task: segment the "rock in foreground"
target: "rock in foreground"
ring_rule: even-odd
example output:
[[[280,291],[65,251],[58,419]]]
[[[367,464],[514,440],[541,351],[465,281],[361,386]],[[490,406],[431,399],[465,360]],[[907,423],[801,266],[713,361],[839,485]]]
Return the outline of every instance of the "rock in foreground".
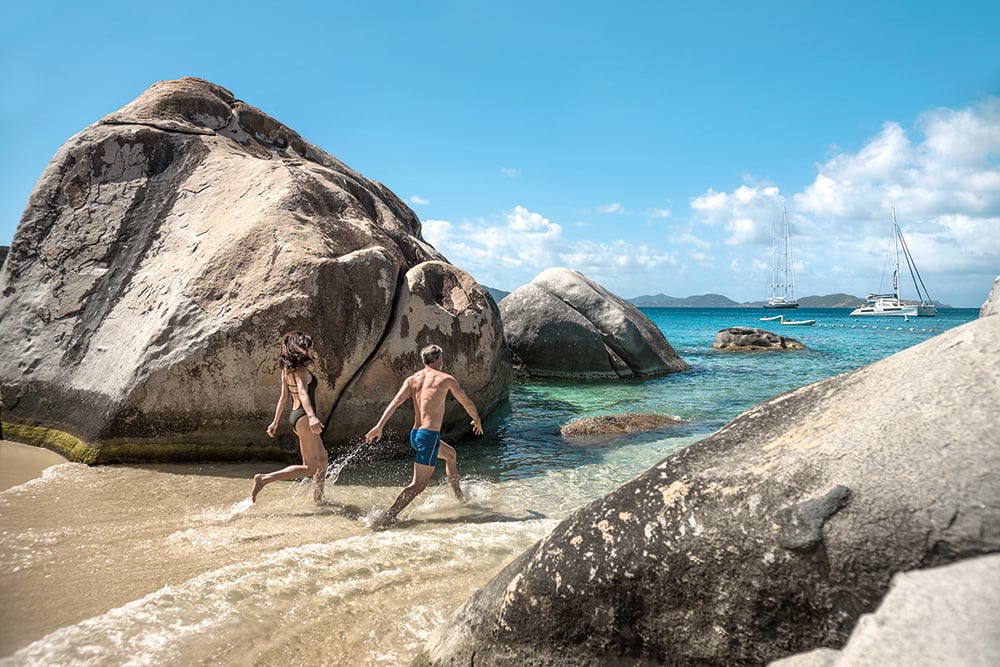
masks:
[[[859,665],[1000,665],[1000,585],[1000,555],[994,554],[968,559],[941,567],[898,574],[894,577],[890,591],[874,613],[862,616],[843,650],[819,649],[773,662],[770,667],[849,667]]]
[[[997,446],[997,406],[1000,402],[1000,318],[987,316],[864,368],[790,392],[754,407],[711,436],[670,457],[612,493],[575,512],[474,595],[440,629],[416,664],[545,665],[647,664],[756,665],[818,647],[842,647],[860,616],[875,610],[897,572],[937,566],[1000,550],[1000,450]]]
[[[517,288],[502,300],[499,305],[504,331],[512,352],[530,375],[544,377],[589,378],[625,378],[660,375],[689,369],[688,365],[679,357],[658,328],[634,306],[576,271],[563,268],[550,268],[538,275],[527,285]]]

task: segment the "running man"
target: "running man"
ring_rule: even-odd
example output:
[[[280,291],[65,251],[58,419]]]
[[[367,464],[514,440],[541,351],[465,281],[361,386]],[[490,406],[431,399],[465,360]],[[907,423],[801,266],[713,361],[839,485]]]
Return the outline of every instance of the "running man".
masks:
[[[456,450],[439,438],[444,416],[446,399],[449,392],[456,398],[471,418],[473,432],[480,436],[483,432],[480,418],[474,404],[453,376],[441,371],[443,360],[441,347],[431,344],[420,351],[424,367],[404,380],[398,392],[386,408],[379,421],[365,436],[365,441],[370,444],[380,438],[384,427],[397,408],[408,400],[413,399],[414,425],[410,435],[411,446],[416,452],[412,482],[399,495],[380,523],[382,527],[393,522],[401,511],[426,488],[438,459],[445,459],[447,477],[458,500],[465,499],[460,486]]]

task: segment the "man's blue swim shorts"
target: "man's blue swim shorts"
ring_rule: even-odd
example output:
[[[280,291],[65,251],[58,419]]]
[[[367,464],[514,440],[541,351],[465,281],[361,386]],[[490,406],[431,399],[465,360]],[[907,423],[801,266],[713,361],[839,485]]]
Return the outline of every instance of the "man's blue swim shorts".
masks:
[[[412,429],[410,436],[410,443],[412,448],[416,451],[415,462],[419,464],[426,465],[435,466],[437,461],[440,442],[440,432],[433,431],[422,429]]]

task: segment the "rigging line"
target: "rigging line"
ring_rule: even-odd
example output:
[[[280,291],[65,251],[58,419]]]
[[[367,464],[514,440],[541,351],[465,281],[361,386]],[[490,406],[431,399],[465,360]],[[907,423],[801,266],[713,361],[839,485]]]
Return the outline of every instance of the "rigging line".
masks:
[[[918,297],[923,301],[930,302],[931,300],[928,292],[924,284],[904,238],[897,225],[897,231],[899,238],[900,244],[903,250],[906,261],[911,274],[911,278],[914,282],[915,287],[918,293]]]

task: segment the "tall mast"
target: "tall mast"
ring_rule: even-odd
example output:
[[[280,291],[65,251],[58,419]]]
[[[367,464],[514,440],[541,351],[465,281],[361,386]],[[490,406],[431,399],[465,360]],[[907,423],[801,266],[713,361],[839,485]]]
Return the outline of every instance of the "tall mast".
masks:
[[[791,287],[791,293],[792,301],[796,303],[797,299],[792,262],[789,228],[787,213],[787,208],[784,208],[783,222],[784,228],[785,275],[784,277],[786,297],[789,287]]]
[[[894,207],[891,207],[892,219],[892,235],[895,257],[895,270],[893,276],[893,285],[895,297],[898,303],[900,302],[899,279],[899,245],[898,241],[899,237],[899,232],[897,223],[895,217]]]

